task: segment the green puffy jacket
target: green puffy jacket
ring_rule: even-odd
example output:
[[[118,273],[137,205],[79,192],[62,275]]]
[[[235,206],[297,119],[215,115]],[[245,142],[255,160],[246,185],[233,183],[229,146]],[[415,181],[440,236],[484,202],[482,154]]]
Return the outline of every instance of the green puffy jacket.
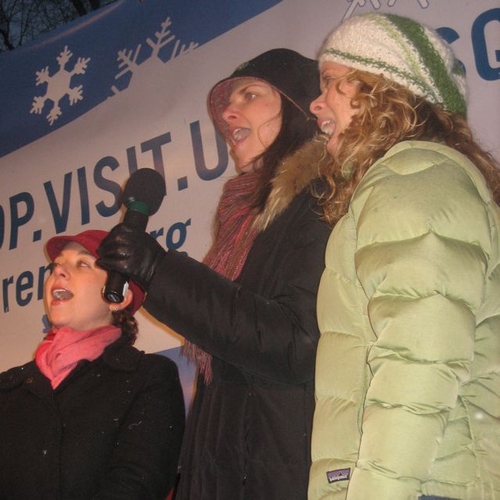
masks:
[[[329,240],[318,300],[318,316],[321,333],[316,364],[316,404],[312,443],[313,462],[309,489],[309,500],[408,500],[430,495],[469,500],[500,499],[500,209],[493,201],[482,175],[463,155],[445,146],[428,142],[401,142],[370,168],[356,189],[347,214],[337,224]]]

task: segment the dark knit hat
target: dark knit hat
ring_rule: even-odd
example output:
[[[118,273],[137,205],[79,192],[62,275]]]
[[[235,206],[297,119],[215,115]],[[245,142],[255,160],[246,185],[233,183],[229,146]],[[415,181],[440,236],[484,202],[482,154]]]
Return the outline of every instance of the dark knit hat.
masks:
[[[83,247],[95,257],[99,257],[97,250],[103,239],[110,233],[100,230],[88,230],[75,235],[55,236],[48,240],[45,247],[49,258],[53,261],[69,243],[74,242],[79,244]],[[145,295],[143,290],[134,281],[129,281],[129,287],[133,294],[133,300],[126,309],[133,315],[141,306]]]
[[[222,114],[229,104],[229,99],[236,80],[246,78],[254,78],[264,81],[273,87],[302,111],[306,118],[314,119],[309,110],[309,104],[320,95],[318,66],[317,61],[303,56],[292,50],[280,48],[270,50],[241,65],[227,78],[222,80],[213,87],[209,94],[209,108],[216,125],[225,137],[228,132],[228,125],[222,118]]]
[[[407,18],[390,14],[370,13],[349,18],[345,21],[327,37],[319,54],[320,67],[325,61],[331,61],[370,73],[381,74],[387,78],[406,87],[417,95],[423,97],[432,103],[442,104],[445,109],[466,117],[467,108],[465,75],[462,67],[456,59],[450,47],[435,31]]]

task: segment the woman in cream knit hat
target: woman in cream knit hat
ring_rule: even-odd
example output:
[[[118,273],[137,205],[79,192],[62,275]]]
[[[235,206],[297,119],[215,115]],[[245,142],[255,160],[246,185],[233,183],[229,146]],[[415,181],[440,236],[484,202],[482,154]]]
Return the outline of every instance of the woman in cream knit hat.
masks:
[[[318,296],[318,314],[321,336],[318,348],[315,389],[316,393],[309,500],[500,499],[500,209],[500,177],[494,161],[475,141],[466,119],[466,90],[463,70],[447,44],[435,32],[409,19],[387,14],[370,14],[348,19],[328,36],[319,54],[322,95],[310,105],[324,134],[328,137],[327,149],[333,159],[323,173],[330,185],[323,198],[324,215],[334,227],[326,251],[326,265]]]

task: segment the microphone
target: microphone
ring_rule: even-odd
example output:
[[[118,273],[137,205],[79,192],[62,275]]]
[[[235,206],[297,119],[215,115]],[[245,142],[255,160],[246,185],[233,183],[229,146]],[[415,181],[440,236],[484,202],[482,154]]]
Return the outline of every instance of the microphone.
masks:
[[[166,194],[166,187],[164,178],[157,171],[150,168],[143,168],[134,172],[129,178],[125,186],[122,197],[122,203],[127,209],[123,221],[124,224],[138,229],[142,231],[146,230],[149,216],[157,212]],[[104,297],[108,302],[115,303],[121,303],[124,299],[126,293],[128,289],[128,278],[122,274],[115,271],[110,271],[103,292]]]

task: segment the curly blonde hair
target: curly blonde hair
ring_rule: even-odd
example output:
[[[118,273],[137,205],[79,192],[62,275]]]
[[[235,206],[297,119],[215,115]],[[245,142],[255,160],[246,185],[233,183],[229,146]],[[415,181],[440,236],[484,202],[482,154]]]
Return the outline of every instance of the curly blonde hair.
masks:
[[[336,90],[341,93],[340,87],[343,81],[355,82],[357,91],[350,105],[357,110],[349,126],[339,137],[338,144],[330,162],[322,169],[321,173],[327,184],[327,188],[319,197],[325,220],[333,226],[346,213],[353,192],[368,169],[393,146],[401,141],[412,140],[432,141],[444,144],[458,151],[471,160],[484,176],[496,202],[500,204],[500,171],[496,162],[491,155],[478,145],[466,120],[458,115],[415,95],[404,87],[382,76],[356,70],[352,70],[336,82]]]

